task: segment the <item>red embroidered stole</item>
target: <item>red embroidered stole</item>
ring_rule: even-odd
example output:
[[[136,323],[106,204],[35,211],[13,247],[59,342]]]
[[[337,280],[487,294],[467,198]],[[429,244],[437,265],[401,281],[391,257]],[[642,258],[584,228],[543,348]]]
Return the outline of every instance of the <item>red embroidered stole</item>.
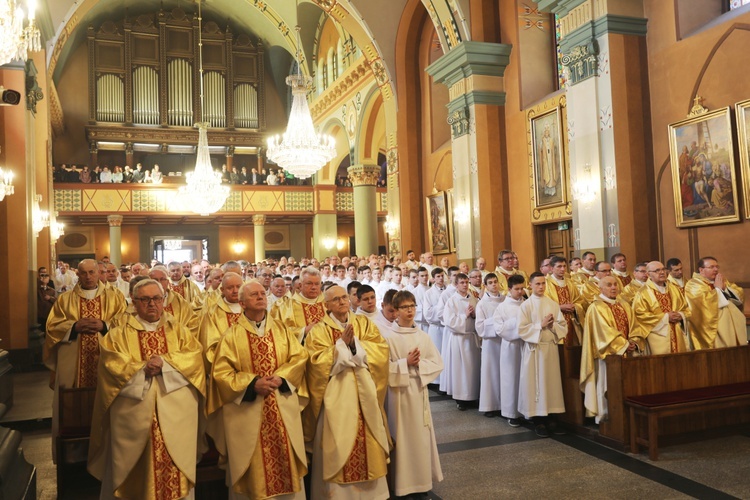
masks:
[[[562,312],[567,324],[568,330],[565,340],[565,345],[578,345],[578,341],[574,323],[573,324],[574,316],[574,312]],[[555,283],[553,282],[558,298],[558,304],[560,305],[572,303],[569,289],[565,286],[560,287]]]
[[[672,311],[671,298],[668,293],[662,293],[655,289],[654,288],[654,293],[658,303],[663,313],[668,313]],[[678,352],[677,333],[674,323],[669,323],[670,333],[670,352],[674,353]]]
[[[266,496],[270,497],[294,492],[294,486],[292,482],[292,470],[289,441],[278,405],[275,392],[263,399],[263,414],[260,429],[260,442],[265,476]],[[272,376],[278,367],[273,332],[269,329],[263,337],[258,336],[247,331],[248,343],[254,372],[261,377]]]
[[[316,323],[320,321],[324,318],[325,314],[325,309],[323,303],[319,302],[314,304],[308,304],[304,302],[300,302],[302,309],[305,321],[305,325],[310,325]]]
[[[184,282],[179,283],[181,284],[176,285],[172,285],[170,281],[169,287],[170,289],[184,298],[186,298],[185,293],[185,286]]]
[[[236,324],[239,320],[242,313],[236,313],[226,312],[227,323],[229,328],[230,328]]]
[[[627,339],[629,336],[629,322],[626,311],[623,306],[617,303],[611,304],[607,303],[614,317],[616,326],[618,331]]]
[[[97,373],[99,357],[99,342],[97,334],[82,334],[78,336],[78,367],[75,386],[81,388],[91,388],[97,386]],[[103,311],[101,297],[98,296],[90,300],[80,297],[79,302],[79,319],[88,318],[102,319]]]
[[[343,483],[352,483],[368,481],[368,469],[366,439],[365,424],[361,409],[358,405],[358,428],[354,446],[342,470],[343,478]],[[335,329],[331,329],[331,335],[334,344],[341,338],[343,331]]]
[[[621,281],[622,287],[623,288],[625,287],[632,282],[632,276],[628,275],[624,277],[618,276],[616,277]]]
[[[157,416],[155,411],[152,417],[151,436],[152,454],[155,494],[156,499],[172,500],[184,497],[188,493],[181,490],[181,472],[174,463],[167,449]],[[147,361],[154,356],[160,356],[169,352],[164,325],[154,331],[138,330],[139,347],[142,360]]]
[[[164,311],[174,315],[174,312],[172,303],[170,303],[170,304],[164,307]]]

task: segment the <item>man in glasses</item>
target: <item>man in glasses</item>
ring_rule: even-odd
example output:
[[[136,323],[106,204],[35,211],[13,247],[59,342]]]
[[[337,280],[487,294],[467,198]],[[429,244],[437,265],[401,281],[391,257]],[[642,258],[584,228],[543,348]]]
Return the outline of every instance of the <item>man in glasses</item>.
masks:
[[[383,407],[389,375],[389,348],[373,322],[364,316],[350,313],[347,291],[337,285],[326,290],[325,297],[328,312],[311,330],[305,344],[310,356],[306,372],[310,401],[303,415],[306,441],[312,445],[313,455],[311,485],[311,498],[390,498],[386,478],[390,445]]]
[[[686,284],[685,289],[685,296],[692,314],[688,320],[690,324],[690,334],[694,349],[706,349],[746,345],[748,341],[743,310],[744,293],[742,288],[728,281],[720,271],[719,262],[713,257],[705,257],[700,259],[697,266],[698,270]]]
[[[97,386],[97,370],[99,359],[99,342],[107,333],[111,322],[126,310],[125,297],[119,291],[106,288],[105,284],[99,281],[99,267],[94,259],[84,259],[78,264],[78,282],[72,290],[60,294],[47,319],[44,363],[54,374],[54,383],[55,395],[53,405],[52,439],[53,447],[53,459],[56,459],[56,449],[54,445],[58,430],[58,398],[59,388],[92,388]]]
[[[632,305],[636,326],[632,334],[646,339],[651,355],[684,352],[690,351],[690,343],[686,333],[687,322],[691,316],[691,312],[683,295],[676,286],[667,280],[667,271],[662,263],[658,261],[652,261],[647,264],[646,268],[648,279],[645,285],[635,296]]]
[[[508,286],[507,279],[511,276],[515,275],[516,271],[513,266],[514,262],[514,252],[511,250],[502,250],[498,255],[498,265],[495,270],[495,274],[498,280],[499,290],[503,295],[507,295],[508,291]]]
[[[320,272],[310,265],[302,270],[300,277],[300,292],[294,294],[291,299],[275,303],[270,314],[284,323],[289,330],[296,334],[300,342],[304,344],[305,339],[314,325],[321,321],[325,315],[324,298],[321,292],[321,279]]]
[[[193,333],[164,311],[164,290],[156,280],[146,279],[136,284],[133,291],[134,315],[126,315],[126,322],[114,328],[101,342],[101,366],[92,422],[92,432],[89,450],[89,471],[102,482],[102,496],[129,498],[181,498],[189,496],[196,482],[196,461],[199,412],[205,392],[205,377],[200,346]],[[166,473],[171,481],[153,481]]]

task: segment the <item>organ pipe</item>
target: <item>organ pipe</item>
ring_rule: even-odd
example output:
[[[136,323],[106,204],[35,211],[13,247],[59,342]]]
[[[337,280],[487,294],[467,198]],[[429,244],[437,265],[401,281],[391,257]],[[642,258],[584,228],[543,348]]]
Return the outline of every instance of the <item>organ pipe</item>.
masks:
[[[103,74],[97,81],[96,111],[97,121],[106,122],[124,122],[124,83],[117,75],[111,74]]]
[[[257,93],[256,89],[251,84],[239,84],[234,88],[235,118],[235,125],[239,128],[258,128],[258,116]]]

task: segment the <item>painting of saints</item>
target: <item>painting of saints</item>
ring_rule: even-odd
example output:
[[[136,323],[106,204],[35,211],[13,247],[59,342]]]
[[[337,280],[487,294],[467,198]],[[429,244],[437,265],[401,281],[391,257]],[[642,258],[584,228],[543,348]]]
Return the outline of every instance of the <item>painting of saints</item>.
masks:
[[[564,187],[562,165],[562,152],[559,119],[559,112],[556,108],[553,112],[532,119],[533,154],[537,207],[563,203]]]

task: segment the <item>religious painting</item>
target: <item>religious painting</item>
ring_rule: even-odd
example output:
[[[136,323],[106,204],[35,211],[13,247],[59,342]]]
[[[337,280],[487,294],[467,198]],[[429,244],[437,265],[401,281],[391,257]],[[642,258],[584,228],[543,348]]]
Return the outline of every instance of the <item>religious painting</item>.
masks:
[[[735,104],[739,144],[739,153],[743,184],[745,209],[745,217],[750,219],[750,99]]]
[[[448,227],[449,231],[449,237],[451,252],[457,252],[456,233],[457,235],[456,226],[456,218],[454,212],[454,208],[453,189],[449,189],[446,191],[447,203],[447,211],[449,219]]]
[[[429,248],[432,253],[436,255],[450,253],[449,228],[448,215],[445,192],[441,191],[427,196],[427,207]]]
[[[555,107],[548,112],[534,116],[530,119],[533,172],[533,177],[535,197],[535,209],[561,205],[566,202],[566,184],[563,156],[563,139],[562,139],[559,108]]]
[[[697,103],[687,119],[669,125],[671,167],[674,193],[676,225],[680,228],[735,222],[740,220],[738,201],[730,109],[726,107],[710,112]]]

